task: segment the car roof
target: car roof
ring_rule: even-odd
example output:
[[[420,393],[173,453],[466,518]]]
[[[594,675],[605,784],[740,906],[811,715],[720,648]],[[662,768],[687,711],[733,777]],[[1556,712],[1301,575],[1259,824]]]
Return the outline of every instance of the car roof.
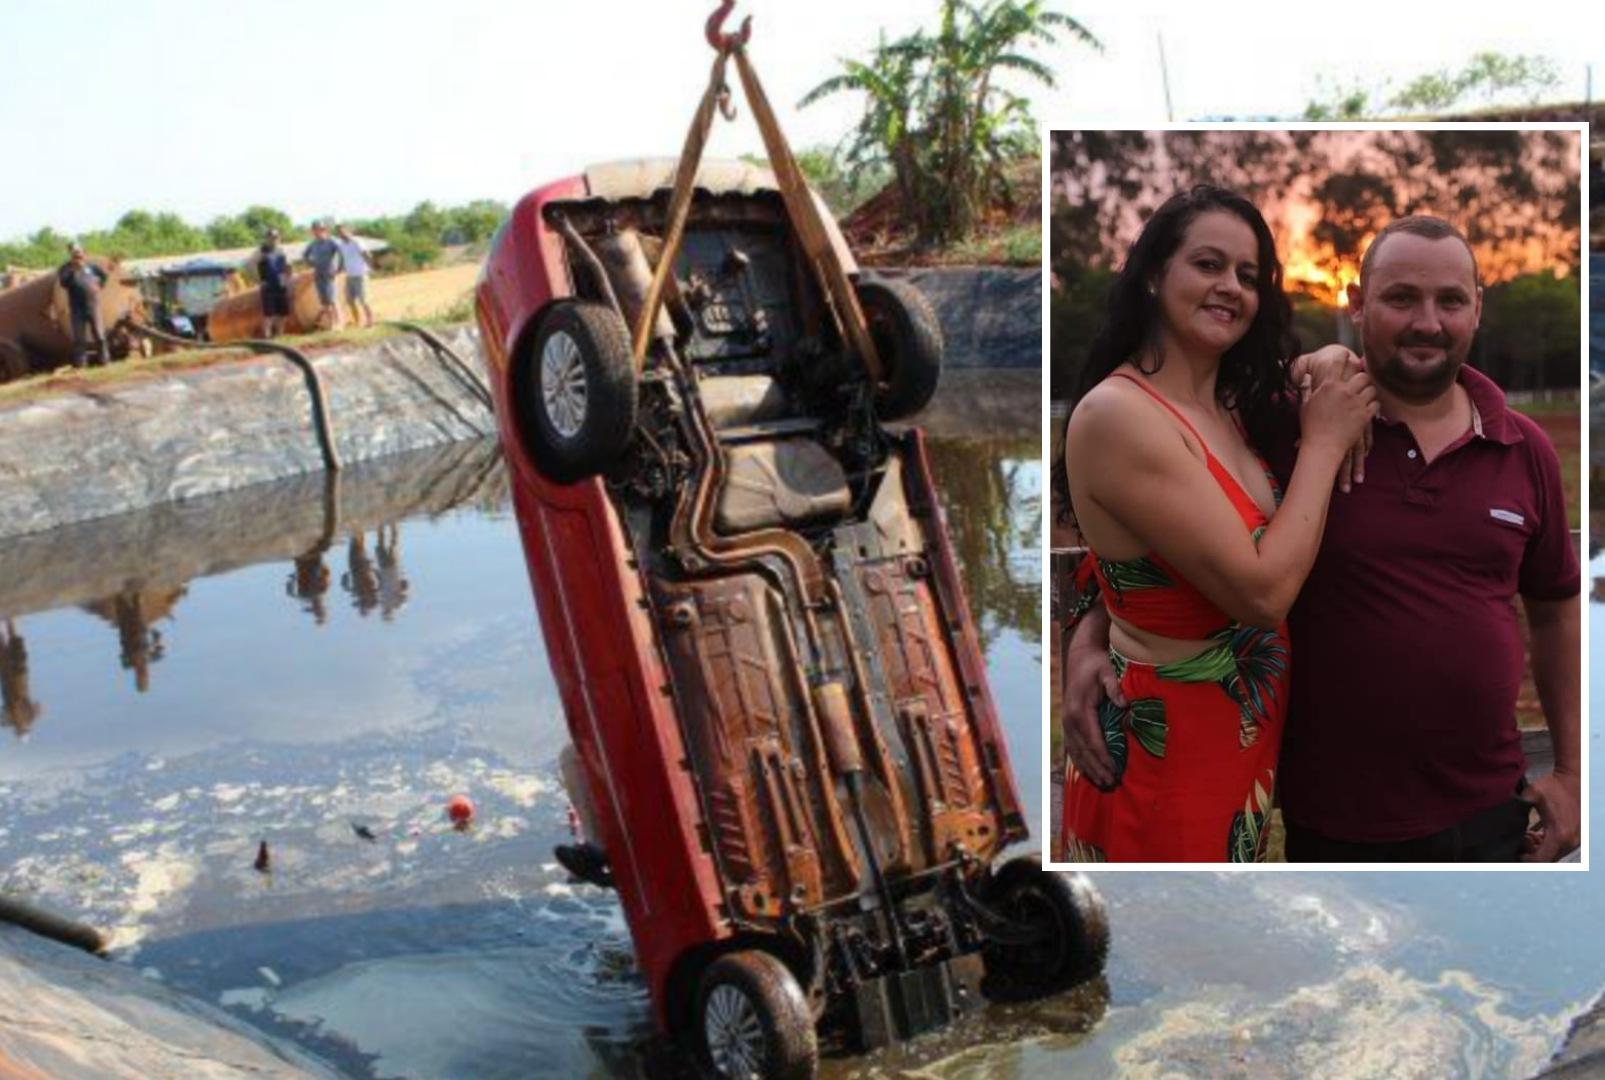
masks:
[[[648,198],[657,191],[672,187],[678,162],[674,157],[625,160],[594,165],[585,168],[584,175],[589,195],[603,199]],[[715,194],[732,193],[749,194],[762,190],[778,190],[778,182],[769,166],[744,161],[715,159],[702,161],[697,169],[696,186]]]
[[[590,166],[584,170],[584,178],[589,196],[611,201],[632,198],[649,198],[659,191],[672,187],[679,159],[664,157],[626,160]],[[712,194],[752,194],[762,191],[779,191],[778,181],[769,165],[740,160],[704,159],[698,166],[695,186]],[[834,216],[816,191],[809,189],[819,213],[827,236],[846,273],[856,273],[858,269],[856,258],[841,233]]]

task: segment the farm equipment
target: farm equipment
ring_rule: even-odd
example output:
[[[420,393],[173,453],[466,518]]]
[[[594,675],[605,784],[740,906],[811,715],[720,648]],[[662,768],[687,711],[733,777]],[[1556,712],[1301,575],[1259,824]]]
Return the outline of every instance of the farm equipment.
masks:
[[[241,291],[241,280],[234,265],[207,259],[196,259],[176,266],[162,268],[140,280],[149,323],[157,329],[175,336],[197,340],[209,340],[208,321],[213,310],[221,300]]]
[[[937,389],[942,337],[932,309],[909,284],[860,273],[838,230],[802,179],[744,51],[747,35],[720,32],[728,1],[707,27],[718,58],[680,160],[601,165],[525,195],[495,237],[476,291],[476,307],[528,570],[573,742],[570,790],[591,843],[564,853],[581,876],[617,887],[660,1027],[686,1040],[715,1075],[811,1076],[821,1034],[864,1049],[915,1036],[979,1007],[981,994],[1047,994],[1099,971],[1109,939],[1102,902],[1085,878],[1043,871],[1036,855],[1006,857],[1028,831],[920,432],[893,434],[883,423],[916,415]],[[733,58],[764,137],[773,169],[701,159],[715,110],[731,114],[723,73]]]
[[[209,314],[207,328],[208,337],[212,342],[221,343],[258,338],[263,334],[263,313],[260,287],[254,287],[218,300]],[[294,275],[290,288],[290,313],[285,326],[285,332],[294,335],[315,333],[320,329],[321,305],[317,297],[312,272],[304,271]]]

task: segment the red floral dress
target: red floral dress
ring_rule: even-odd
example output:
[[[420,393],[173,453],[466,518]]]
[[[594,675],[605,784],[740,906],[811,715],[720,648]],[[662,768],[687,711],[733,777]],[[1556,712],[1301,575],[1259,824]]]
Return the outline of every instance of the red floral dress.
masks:
[[[1157,666],[1130,660],[1111,649],[1110,655],[1128,705],[1120,709],[1105,698],[1098,709],[1104,738],[1120,780],[1105,793],[1068,765],[1060,858],[1081,862],[1122,861],[1262,861],[1287,701],[1290,660],[1285,624],[1273,632],[1234,623],[1156,553],[1128,560],[1105,560],[1089,552],[1076,571],[1077,594],[1083,598],[1070,623],[1101,596],[1109,611],[1130,626],[1171,639],[1212,640],[1215,644],[1186,659]],[[1162,404],[1204,445],[1207,467],[1257,542],[1267,524],[1266,515],[1214,455],[1184,416],[1146,382],[1119,371]],[[1279,504],[1281,491],[1271,477],[1273,494]]]

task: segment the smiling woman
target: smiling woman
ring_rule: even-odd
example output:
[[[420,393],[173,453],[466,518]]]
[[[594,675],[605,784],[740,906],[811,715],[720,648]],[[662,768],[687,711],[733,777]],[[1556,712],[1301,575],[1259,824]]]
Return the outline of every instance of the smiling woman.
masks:
[[[1286,366],[1295,348],[1271,230],[1251,203],[1221,188],[1199,187],[1169,199],[1148,221],[1111,289],[1108,316],[1083,370],[1066,437],[1069,495],[1078,529],[1092,547],[1079,574],[1083,596],[1101,590],[1109,624],[1109,655],[1116,681],[1100,709],[1096,741],[1066,733],[1075,762],[1066,788],[1063,847],[1077,861],[1258,861],[1262,859],[1288,692],[1289,651],[1284,620],[1314,558],[1337,470],[1374,410],[1375,393],[1365,375],[1327,383],[1302,402],[1303,448],[1285,497],[1256,450],[1293,408]]]

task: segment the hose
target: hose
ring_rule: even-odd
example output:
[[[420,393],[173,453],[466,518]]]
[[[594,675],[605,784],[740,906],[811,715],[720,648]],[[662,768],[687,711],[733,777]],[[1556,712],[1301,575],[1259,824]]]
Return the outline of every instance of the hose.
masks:
[[[104,955],[108,944],[103,934],[98,929],[41,909],[9,896],[0,895],[0,922],[10,923],[49,939],[84,950],[98,956]]]
[[[341,469],[330,421],[327,398],[321,379],[310,359],[297,349],[277,342],[258,339],[245,339],[223,343],[204,342],[169,334],[136,323],[125,321],[122,325],[125,330],[139,336],[189,349],[213,350],[243,348],[258,354],[276,354],[286,357],[299,367],[305,376],[312,400],[314,424],[325,466],[331,472]]]
[[[490,391],[469,364],[441,338],[425,327],[411,322],[394,321],[387,324],[398,329],[415,334],[433,349],[449,372],[453,373],[468,392],[482,403],[488,411],[495,411]]]

